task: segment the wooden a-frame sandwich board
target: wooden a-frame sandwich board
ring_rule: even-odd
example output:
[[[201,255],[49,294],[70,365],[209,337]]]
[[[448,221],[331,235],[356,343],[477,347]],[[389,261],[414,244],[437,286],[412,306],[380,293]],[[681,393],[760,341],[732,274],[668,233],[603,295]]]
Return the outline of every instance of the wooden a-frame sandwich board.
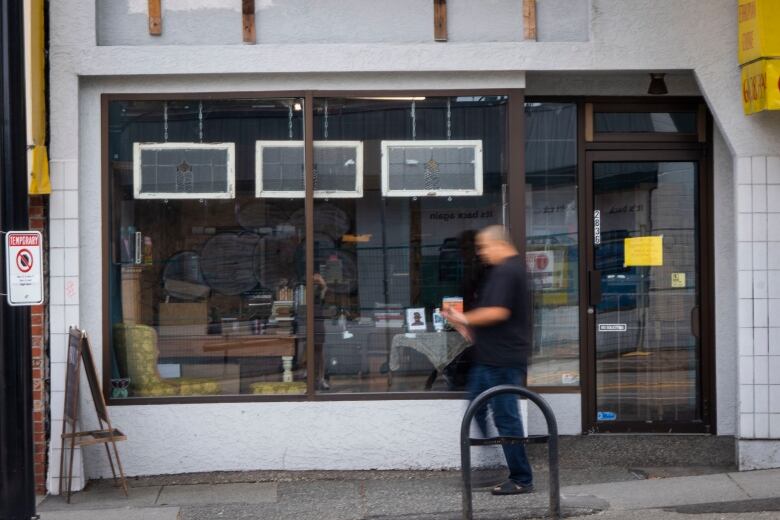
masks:
[[[66,502],[70,503],[72,483],[74,452],[76,446],[83,446],[104,444],[115,482],[118,479],[109,444],[113,445],[113,450],[120,476],[120,484],[126,497],[128,494],[127,484],[116,445],[116,441],[126,440],[126,436],[119,430],[112,426],[100,386],[89,343],[86,333],[78,328],[70,327],[68,339],[66,380],[62,434],[62,447],[60,455],[59,491],[62,495],[65,476],[64,465],[66,442],[70,441],[70,456],[67,475]],[[87,376],[98,419],[99,429],[88,431],[78,431],[80,372],[82,361]],[[69,425],[71,433],[66,433]]]

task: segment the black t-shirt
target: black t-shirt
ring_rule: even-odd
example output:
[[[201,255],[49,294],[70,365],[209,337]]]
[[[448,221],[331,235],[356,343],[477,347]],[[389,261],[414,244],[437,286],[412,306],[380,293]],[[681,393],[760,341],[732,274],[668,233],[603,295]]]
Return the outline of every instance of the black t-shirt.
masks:
[[[478,307],[502,307],[510,310],[510,319],[492,325],[473,328],[475,339],[475,361],[481,364],[502,367],[526,367],[531,348],[530,314],[531,313],[527,279],[524,262],[518,254],[507,259],[502,263],[491,267],[488,271],[479,292]]]

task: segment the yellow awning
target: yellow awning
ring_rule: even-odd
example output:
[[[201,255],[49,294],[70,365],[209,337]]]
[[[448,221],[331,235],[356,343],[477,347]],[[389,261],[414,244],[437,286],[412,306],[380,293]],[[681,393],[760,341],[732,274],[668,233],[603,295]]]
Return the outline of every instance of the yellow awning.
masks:
[[[51,194],[48,154],[46,144],[46,102],[45,81],[44,0],[30,0],[29,23],[29,60],[30,66],[28,91],[30,112],[29,123],[33,149],[29,166],[30,172],[28,191],[30,195]]]

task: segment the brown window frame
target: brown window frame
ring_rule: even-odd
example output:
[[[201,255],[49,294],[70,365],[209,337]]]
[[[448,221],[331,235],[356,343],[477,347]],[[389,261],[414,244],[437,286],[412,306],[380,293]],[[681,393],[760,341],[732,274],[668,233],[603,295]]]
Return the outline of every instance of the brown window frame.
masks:
[[[584,102],[585,135],[585,143],[626,143],[630,142],[645,143],[675,143],[686,142],[705,143],[707,139],[707,111],[706,106],[702,100],[692,103],[689,98],[673,98],[630,100],[621,102],[613,98],[599,99],[592,98]],[[634,133],[618,132],[595,132],[595,113],[649,113],[658,112],[692,112],[697,114],[697,133],[663,132],[638,132]]]
[[[107,319],[109,304],[109,264],[111,256],[111,230],[108,211],[110,201],[108,141],[109,102],[126,100],[176,100],[255,99],[287,97],[304,99],[304,136],[305,158],[304,163],[306,186],[304,205],[306,229],[306,296],[308,309],[313,307],[313,264],[314,256],[313,243],[313,139],[314,99],[322,97],[359,97],[460,96],[491,95],[507,97],[506,139],[508,144],[506,163],[509,204],[510,231],[517,244],[525,244],[524,188],[524,89],[504,89],[408,90],[354,90],[334,91],[327,90],[240,92],[106,93],[101,94],[101,217],[104,224],[102,228],[102,273],[103,347],[102,376],[103,390],[108,405],[180,404],[238,402],[293,402],[395,400],[466,399],[466,393],[461,391],[397,392],[372,392],[348,394],[317,394],[315,387],[315,370],[307,370],[307,392],[302,395],[225,395],[181,397],[132,397],[117,399],[110,397],[111,351],[110,346],[111,329]],[[306,361],[314,359],[314,313],[306,313]],[[540,387],[535,390],[545,393],[580,393],[578,387]],[[510,143],[522,143],[514,147]]]
[[[717,434],[715,315],[714,239],[713,120],[702,97],[667,97],[657,98],[582,97],[583,125],[585,132],[589,122],[592,138],[604,134],[592,134],[593,112],[588,106],[602,106],[615,107],[617,103],[623,102],[623,112],[650,112],[662,110],[697,111],[697,135],[676,133],[660,134],[612,134],[625,139],[581,139],[578,164],[580,192],[578,205],[587,210],[592,187],[588,184],[589,152],[608,153],[619,159],[631,152],[652,153],[687,153],[697,155],[701,167],[699,179],[700,270],[701,288],[700,330],[701,340],[700,378],[702,406],[702,421],[695,423],[654,423],[650,429],[642,423],[625,423],[621,425],[605,425],[596,430],[595,425],[595,366],[591,366],[595,354],[589,336],[587,271],[591,229],[588,218],[580,218],[580,264],[581,386],[582,390],[581,411],[583,432],[616,433],[668,433],[696,433]]]

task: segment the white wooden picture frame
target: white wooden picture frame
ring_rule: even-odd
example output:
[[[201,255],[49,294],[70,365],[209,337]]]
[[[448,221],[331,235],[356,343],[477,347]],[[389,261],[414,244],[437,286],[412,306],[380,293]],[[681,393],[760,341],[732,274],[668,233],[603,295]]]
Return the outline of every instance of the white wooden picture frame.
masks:
[[[135,142],[133,146],[133,180],[134,198],[139,199],[231,199],[235,197],[235,143],[193,143],[189,142],[149,143]],[[143,187],[142,166],[142,155],[144,151],[164,151],[166,150],[223,150],[226,154],[225,168],[226,182],[224,191],[204,192],[172,191],[145,191]]]
[[[314,190],[314,198],[361,198],[363,194],[363,141],[325,141],[319,140],[314,142],[315,156],[315,169],[316,165],[316,156],[317,150],[332,148],[349,148],[354,149],[355,182],[353,190]],[[305,198],[305,190],[267,190],[264,185],[264,152],[271,148],[297,148],[304,150],[304,141],[263,140],[265,141],[256,141],[256,156],[255,167],[256,173],[255,196],[259,198]]]
[[[478,196],[483,194],[483,153],[481,140],[406,140],[400,141],[388,140],[381,142],[381,173],[382,195],[388,197],[417,197]],[[474,178],[473,187],[452,189],[442,188],[399,189],[391,187],[391,152],[395,150],[424,149],[435,150],[460,149],[473,149],[473,172]],[[411,167],[420,164],[416,160],[413,164],[407,162]]]

